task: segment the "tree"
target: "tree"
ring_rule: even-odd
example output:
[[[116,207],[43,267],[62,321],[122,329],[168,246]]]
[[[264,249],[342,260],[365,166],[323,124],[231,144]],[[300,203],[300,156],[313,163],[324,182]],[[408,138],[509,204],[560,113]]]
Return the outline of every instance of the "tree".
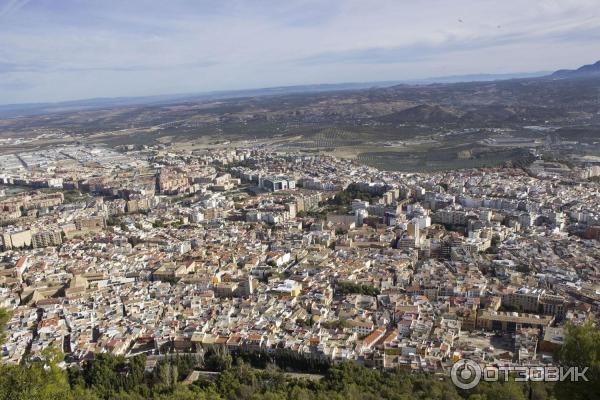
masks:
[[[0,308],[0,346],[5,342],[6,338],[6,326],[11,317],[11,313],[7,310],[4,308]]]
[[[364,284],[359,284],[351,282],[337,282],[337,290],[340,294],[344,295],[351,294],[359,294],[371,296],[376,296],[380,294],[379,289],[373,286]]]
[[[0,399],[31,399],[48,400],[55,399],[66,400],[73,399],[73,395],[69,383],[66,372],[62,370],[56,365],[56,361],[62,359],[62,355],[56,351],[52,350],[47,353],[46,364],[39,362],[34,362],[28,366],[16,365],[0,366]]]
[[[224,371],[231,367],[233,360],[227,348],[223,346],[219,346],[209,350],[205,359],[205,367],[210,370],[215,371]]]
[[[590,382],[573,382],[567,381],[559,382],[556,386],[557,398],[563,396],[574,400],[583,399],[600,399],[600,331],[594,326],[592,322],[588,322],[581,326],[567,325],[565,328],[565,337],[564,342],[557,354],[558,362],[565,367],[577,367],[581,369],[588,368],[585,375]]]

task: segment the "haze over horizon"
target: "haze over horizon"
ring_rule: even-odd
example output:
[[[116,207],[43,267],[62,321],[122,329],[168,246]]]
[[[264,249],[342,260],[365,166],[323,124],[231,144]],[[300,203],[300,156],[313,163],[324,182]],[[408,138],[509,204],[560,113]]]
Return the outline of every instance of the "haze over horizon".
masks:
[[[285,2],[269,0],[251,2],[183,1],[155,2],[142,0],[118,1],[100,1],[2,0],[0,6],[0,104],[58,101],[100,97],[141,96],[323,83],[360,82],[402,80],[469,74],[500,74],[570,68],[596,61],[600,52],[600,11],[595,0],[473,1],[381,1],[374,3],[355,0],[341,1],[296,0]]]

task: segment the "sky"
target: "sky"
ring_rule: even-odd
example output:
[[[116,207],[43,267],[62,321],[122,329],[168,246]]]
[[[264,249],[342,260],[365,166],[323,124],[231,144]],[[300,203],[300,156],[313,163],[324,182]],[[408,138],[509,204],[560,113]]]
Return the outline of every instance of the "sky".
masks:
[[[0,0],[0,104],[59,101],[88,98],[157,95],[307,84],[420,79],[441,76],[487,73],[493,74],[542,71],[576,67],[600,60],[600,0],[244,0]]]

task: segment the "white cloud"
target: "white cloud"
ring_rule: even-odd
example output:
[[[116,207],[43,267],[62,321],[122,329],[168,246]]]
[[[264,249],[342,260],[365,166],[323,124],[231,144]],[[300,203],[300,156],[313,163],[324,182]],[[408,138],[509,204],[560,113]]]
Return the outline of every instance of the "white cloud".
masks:
[[[30,84],[13,90],[6,84],[0,102],[55,100],[101,96],[139,95],[308,83],[417,78],[449,74],[533,71],[576,66],[600,58],[600,11],[595,0],[377,0],[373,1],[355,0],[322,1],[318,0],[196,1],[177,0],[166,2],[143,0],[82,2],[73,0],[27,2],[23,0],[9,0],[0,6],[0,86],[5,79]]]

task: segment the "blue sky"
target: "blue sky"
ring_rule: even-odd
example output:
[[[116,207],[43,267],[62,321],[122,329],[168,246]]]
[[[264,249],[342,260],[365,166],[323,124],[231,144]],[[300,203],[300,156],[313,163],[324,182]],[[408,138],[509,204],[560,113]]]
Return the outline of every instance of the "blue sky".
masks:
[[[597,0],[227,0],[0,0],[0,103],[39,102],[87,98],[183,93],[302,84],[399,80],[463,74],[527,72],[577,67],[600,59],[600,7]]]

